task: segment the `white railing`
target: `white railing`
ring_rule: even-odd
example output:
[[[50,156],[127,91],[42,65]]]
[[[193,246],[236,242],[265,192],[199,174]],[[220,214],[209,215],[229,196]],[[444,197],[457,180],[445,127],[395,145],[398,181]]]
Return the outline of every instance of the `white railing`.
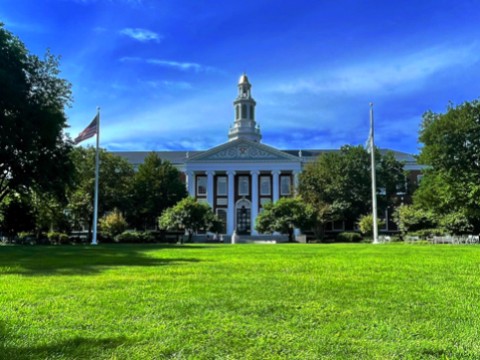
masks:
[[[478,235],[471,235],[457,236],[447,235],[445,236],[434,236],[430,241],[431,243],[436,244],[479,244],[480,242],[480,236]]]

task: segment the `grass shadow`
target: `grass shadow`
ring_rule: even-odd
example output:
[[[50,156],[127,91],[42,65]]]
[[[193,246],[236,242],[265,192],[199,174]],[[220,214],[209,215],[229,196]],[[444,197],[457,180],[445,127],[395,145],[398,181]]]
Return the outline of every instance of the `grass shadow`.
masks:
[[[77,337],[70,339],[36,346],[18,345],[14,338],[8,335],[7,327],[0,325],[0,339],[2,344],[0,346],[0,359],[10,360],[59,359],[91,359],[98,358],[100,353],[110,357],[115,348],[127,344],[132,341],[124,337],[98,338]]]
[[[154,266],[177,265],[184,263],[192,263],[201,261],[196,258],[187,256],[162,258],[149,255],[151,251],[166,249],[186,249],[190,247],[163,245],[159,246],[111,245],[103,245],[99,246],[65,246],[3,247],[0,252],[0,274],[14,274],[30,276],[61,275],[92,275],[113,267],[135,266],[146,267]],[[203,247],[192,247],[198,249]]]

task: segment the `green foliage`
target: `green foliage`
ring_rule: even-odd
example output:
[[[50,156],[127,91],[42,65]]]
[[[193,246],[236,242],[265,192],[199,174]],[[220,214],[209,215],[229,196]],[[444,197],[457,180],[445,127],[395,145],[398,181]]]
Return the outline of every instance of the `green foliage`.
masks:
[[[128,228],[128,224],[123,215],[118,209],[114,209],[114,210],[101,218],[99,222],[100,229],[105,235],[111,239],[113,239],[118,235],[124,232]]]
[[[362,241],[362,237],[361,234],[354,232],[342,232],[336,235],[336,242],[356,243],[360,242]]]
[[[36,218],[34,208],[33,208],[28,196],[15,193],[11,193],[3,202],[1,208],[3,220],[1,226],[1,230],[11,238],[20,232],[35,232]]]
[[[469,219],[464,213],[458,212],[453,212],[447,214],[440,219],[440,224],[441,228],[445,230],[447,233],[455,235],[471,234],[473,232],[474,228]]]
[[[66,244],[68,242],[69,238],[67,234],[53,231],[47,233],[47,237],[50,243],[54,245]]]
[[[125,231],[117,236],[116,235],[115,241],[121,243],[151,243],[156,241],[156,239],[155,234],[149,231],[134,231],[128,230],[130,231]]]
[[[179,171],[168,161],[162,161],[157,154],[152,152],[145,158],[143,163],[138,168],[133,180],[133,205],[130,212],[130,216],[133,226],[141,228],[150,228],[155,227],[157,217],[166,209],[174,205],[183,198],[187,196],[185,185],[181,180]]]
[[[477,100],[456,106],[449,105],[446,112],[442,114],[429,111],[424,114],[420,132],[419,141],[423,144],[419,158],[420,163],[428,165],[429,169],[425,174],[419,188],[415,194],[414,203],[423,208],[432,211],[441,217],[450,213],[459,213],[463,214],[476,232],[480,231],[480,174],[480,110],[480,102]]]
[[[24,44],[0,23],[0,82],[1,86],[0,107],[0,204],[12,191],[21,192],[34,188],[63,195],[66,186],[71,180],[70,176],[72,166],[68,155],[71,148],[70,143],[65,140],[64,131],[67,125],[64,109],[71,102],[71,86],[66,80],[59,78],[59,63],[58,58],[47,52],[43,60],[28,52]]]
[[[430,211],[426,211],[422,209],[416,207],[412,205],[402,205],[395,210],[394,216],[394,220],[397,225],[399,230],[404,234],[408,232],[416,231],[424,229],[429,229],[437,227],[437,220],[434,214]]]
[[[99,192],[101,195],[99,198],[99,215],[105,214],[117,209],[123,213],[127,212],[132,206],[131,195],[132,181],[134,174],[133,166],[125,159],[108,152],[104,150],[100,150],[99,157],[100,157]],[[93,222],[93,206],[94,190],[95,168],[95,149],[78,147],[73,150],[71,155],[75,165],[74,182],[68,197],[69,202],[68,209],[73,223],[77,228],[86,223],[89,227],[89,232],[91,232],[91,225]]]
[[[174,206],[165,210],[159,218],[159,225],[160,229],[188,232],[189,237],[190,242],[194,233],[200,230],[211,231],[216,230],[220,222],[208,204],[202,203],[198,203],[193,197],[188,197],[183,199]]]
[[[361,233],[364,235],[373,235],[373,217],[372,213],[367,215],[362,215],[358,221],[358,225]],[[385,226],[385,221],[380,219],[377,219],[377,231]]]
[[[307,229],[312,226],[312,219],[313,215],[311,209],[299,198],[281,198],[275,203],[267,203],[264,207],[263,211],[257,216],[255,227],[258,232],[263,233],[269,233],[278,232],[289,235],[289,240],[293,242],[293,232],[294,228]]]
[[[368,213],[371,209],[371,185],[370,156],[363,147],[343,146],[339,152],[327,152],[320,155],[314,163],[308,164],[300,175],[299,192],[303,200],[313,208],[316,218],[317,227],[321,228],[326,222],[337,220],[355,221],[362,215]],[[385,195],[378,197],[379,212],[383,210],[388,206],[393,205],[397,191],[405,182],[403,171],[403,165],[395,159],[392,153],[387,153],[382,156],[376,149],[377,169],[377,188],[385,188]]]

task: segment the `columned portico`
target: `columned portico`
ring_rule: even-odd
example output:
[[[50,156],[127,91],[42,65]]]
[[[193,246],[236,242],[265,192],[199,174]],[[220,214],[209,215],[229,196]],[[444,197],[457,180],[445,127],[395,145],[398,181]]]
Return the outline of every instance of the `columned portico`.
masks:
[[[296,156],[283,152],[261,143],[261,134],[255,118],[255,102],[251,93],[251,86],[246,75],[242,75],[238,84],[239,94],[234,102],[235,114],[234,121],[228,135],[228,142],[220,145],[195,156],[186,156],[184,170],[186,175],[188,194],[199,201],[208,203],[212,209],[225,224],[225,235],[232,236],[235,229],[240,236],[258,235],[255,226],[256,219],[263,206],[270,202],[276,202],[282,197],[294,195],[294,182],[297,178],[296,174],[301,171],[301,159]]]

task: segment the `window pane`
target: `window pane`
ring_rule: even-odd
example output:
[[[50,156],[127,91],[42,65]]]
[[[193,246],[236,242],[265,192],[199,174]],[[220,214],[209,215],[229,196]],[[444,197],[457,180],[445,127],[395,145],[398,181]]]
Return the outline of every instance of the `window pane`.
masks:
[[[289,176],[281,176],[281,195],[290,195],[291,193],[291,177]]]
[[[216,212],[219,219],[222,224],[222,228],[220,232],[221,234],[225,234],[226,233],[227,221],[227,211],[224,209],[217,209]]]
[[[223,176],[221,177],[217,177],[217,195],[222,196],[226,196],[227,194],[227,178]]]
[[[268,176],[261,176],[260,179],[260,194],[266,196],[272,195],[271,194],[271,186],[270,177]]]
[[[205,176],[197,176],[197,195],[206,195],[207,193],[207,177]]]
[[[238,182],[238,194],[242,196],[248,196],[249,194],[249,180],[248,176],[240,176]]]

